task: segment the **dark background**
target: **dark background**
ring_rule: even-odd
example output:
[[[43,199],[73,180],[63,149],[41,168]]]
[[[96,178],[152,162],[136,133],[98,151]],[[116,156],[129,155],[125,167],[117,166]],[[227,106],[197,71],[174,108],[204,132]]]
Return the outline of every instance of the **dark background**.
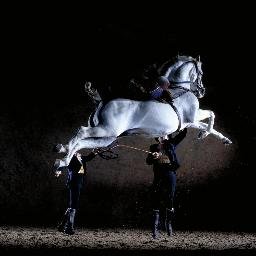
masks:
[[[216,20],[202,27],[203,20],[192,19],[183,26],[175,26],[167,20],[162,20],[139,23],[102,23],[95,20],[77,22],[53,20],[35,15],[27,19],[23,17],[9,23],[5,30],[6,35],[3,48],[4,61],[0,123],[0,169],[1,173],[0,186],[0,224],[55,225],[66,207],[65,174],[57,180],[52,173],[52,166],[57,155],[51,152],[53,146],[58,143],[67,143],[79,126],[86,124],[89,115],[93,108],[83,90],[84,82],[88,80],[94,82],[98,89],[103,92],[107,85],[111,85],[114,92],[119,96],[124,90],[128,79],[140,73],[147,64],[160,63],[178,54],[202,57],[204,76],[203,81],[207,91],[205,97],[200,100],[201,108],[214,110],[216,116],[216,129],[228,136],[234,143],[227,148],[210,136],[205,141],[199,142],[194,139],[197,134],[191,130],[179,150],[182,166],[179,172],[176,202],[176,227],[182,229],[256,230],[256,226],[254,205],[255,199],[255,175],[253,161],[253,153],[255,145],[255,116],[252,91],[247,80],[249,71],[248,61],[251,53],[250,36],[246,31],[247,25],[234,20],[217,24]],[[82,192],[81,205],[77,220],[80,226],[131,226],[148,227],[150,222],[150,187],[152,180],[152,170],[144,163],[145,155],[136,152],[120,150],[120,156],[117,160],[107,161],[101,159],[93,160],[88,166],[89,171],[85,187]],[[132,138],[125,141],[127,144],[147,149],[153,140],[142,138]]]

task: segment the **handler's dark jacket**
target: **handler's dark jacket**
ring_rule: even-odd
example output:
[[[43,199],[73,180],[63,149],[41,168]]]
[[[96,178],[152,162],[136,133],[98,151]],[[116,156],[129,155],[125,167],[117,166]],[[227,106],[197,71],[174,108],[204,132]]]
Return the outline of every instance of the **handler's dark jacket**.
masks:
[[[82,185],[83,179],[83,177],[86,171],[86,162],[87,162],[93,159],[93,158],[97,155],[92,152],[89,155],[85,156],[81,156],[82,162],[82,163],[79,161],[75,155],[72,158],[69,165],[68,166],[68,172],[67,185],[69,188],[74,187],[78,187],[79,189]]]
[[[148,154],[147,158],[146,159],[147,164],[152,165],[153,163],[153,170],[154,172],[163,170],[167,171],[176,171],[180,166],[180,165],[177,158],[175,150],[176,150],[176,146],[184,139],[187,133],[187,129],[185,128],[178,134],[173,138],[169,138],[169,140],[165,140],[163,144],[154,144],[150,146],[150,152],[157,152],[161,154],[159,158],[158,159],[154,159],[152,154]]]
[[[68,166],[68,173],[67,182],[66,184],[69,190],[68,200],[69,202],[69,208],[76,209],[78,209],[79,203],[80,190],[81,190],[85,176],[86,168],[86,162],[87,162],[93,159],[96,155],[92,151],[89,155],[85,156],[81,156],[81,163],[75,155],[72,158],[69,165]]]
[[[69,171],[71,171],[75,173],[84,173],[85,170],[86,172],[86,162],[87,162],[93,159],[93,158],[97,155],[92,152],[89,155],[85,156],[81,155],[82,163],[78,160],[76,156],[74,155],[71,160],[69,165],[68,166]],[[83,170],[80,169],[83,167]]]

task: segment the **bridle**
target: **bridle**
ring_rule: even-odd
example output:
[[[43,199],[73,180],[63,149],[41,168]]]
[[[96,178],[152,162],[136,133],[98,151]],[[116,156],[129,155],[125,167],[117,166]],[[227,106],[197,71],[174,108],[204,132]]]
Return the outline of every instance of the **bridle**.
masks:
[[[196,70],[197,77],[195,81],[177,81],[171,80],[169,81],[171,85],[171,89],[180,89],[184,91],[176,97],[174,98],[176,98],[187,92],[191,92],[197,97],[199,96],[199,92],[200,88],[204,93],[205,89],[202,85],[202,81],[201,78],[203,74],[198,65],[198,61],[194,60],[190,60],[185,62],[177,69],[183,68],[182,67],[185,65],[189,63],[193,63]],[[179,85],[180,84],[190,84],[190,89],[184,87]],[[191,89],[192,85],[196,87],[198,89],[193,90]]]

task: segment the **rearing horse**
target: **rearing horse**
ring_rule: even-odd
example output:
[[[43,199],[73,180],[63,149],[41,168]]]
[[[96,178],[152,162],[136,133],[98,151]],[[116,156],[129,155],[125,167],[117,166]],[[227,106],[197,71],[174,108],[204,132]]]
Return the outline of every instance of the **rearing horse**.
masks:
[[[158,137],[166,135],[185,128],[195,128],[200,131],[199,138],[205,138],[208,134],[212,134],[219,139],[225,144],[231,144],[231,141],[220,133],[213,129],[214,121],[214,113],[209,110],[203,110],[199,108],[199,103],[198,98],[204,97],[205,89],[202,83],[202,75],[201,62],[191,57],[180,56],[174,64],[168,66],[164,65],[160,70],[168,79],[172,85],[170,89],[174,99],[172,104],[161,103],[155,100],[141,101],[137,101],[126,99],[115,99],[108,102],[106,104],[100,103],[95,113],[91,115],[87,127],[81,126],[77,133],[66,145],[58,144],[56,147],[59,153],[67,153],[63,159],[56,159],[54,166],[56,170],[61,167],[67,166],[75,152],[85,148],[96,148],[107,147],[119,137],[126,135],[141,134],[151,137]],[[206,118],[210,119],[208,123],[200,122]]]

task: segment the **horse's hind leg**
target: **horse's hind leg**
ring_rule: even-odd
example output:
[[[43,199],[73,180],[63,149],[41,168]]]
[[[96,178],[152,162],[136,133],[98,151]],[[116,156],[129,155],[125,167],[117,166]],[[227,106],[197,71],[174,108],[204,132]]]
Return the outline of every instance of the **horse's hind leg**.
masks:
[[[68,157],[71,159],[76,152],[84,148],[100,148],[109,146],[112,143],[118,138],[116,137],[107,137],[103,138],[89,138],[81,140],[75,145],[69,154]]]
[[[80,140],[79,140],[69,153],[70,154],[66,155],[63,159],[56,159],[54,166],[55,171],[56,170],[61,167],[68,166],[74,154],[78,151],[84,148],[95,148],[106,147],[108,146],[118,138],[115,137],[104,137],[100,138],[88,138]]]
[[[114,131],[104,126],[99,126],[95,127],[81,127],[78,132],[76,136],[73,137],[70,141],[67,146],[67,157],[70,157],[70,154],[73,154],[74,149],[78,143],[87,138],[95,138],[93,139],[100,138],[109,138],[114,137],[116,138],[118,134],[114,133]],[[83,144],[84,146],[84,148],[89,148],[102,147],[100,146],[91,146],[95,144],[91,143],[87,143],[89,144]]]
[[[60,167],[67,166],[75,152],[83,148],[92,148],[105,147],[112,143],[117,137],[117,134],[115,134],[114,130],[108,128],[103,126],[99,126],[95,127],[81,127],[78,132],[70,141],[66,146],[65,144],[67,154],[66,155],[62,160],[57,159],[55,162],[54,168],[56,169]]]
[[[64,145],[60,144],[56,145],[54,150],[58,153],[66,153],[70,151],[76,144],[82,137],[83,139],[83,137],[87,130],[91,128],[92,127],[87,127],[81,126],[78,130],[76,134],[72,137],[68,143],[69,144]]]
[[[68,144],[65,145],[59,144],[56,146],[56,150],[58,146],[58,153],[65,153],[69,154],[73,148],[80,140],[90,137],[109,137],[116,136],[110,130],[105,127],[101,126],[95,127],[87,127],[81,126],[78,130],[76,134],[72,137],[68,143]]]
[[[208,134],[212,133],[213,128],[214,124],[215,115],[213,111],[209,110],[205,110],[199,109],[197,112],[196,118],[196,122],[198,122],[205,119],[209,118],[209,123],[205,125],[207,125],[207,126],[204,130],[200,132],[199,137],[201,139],[205,138]]]

